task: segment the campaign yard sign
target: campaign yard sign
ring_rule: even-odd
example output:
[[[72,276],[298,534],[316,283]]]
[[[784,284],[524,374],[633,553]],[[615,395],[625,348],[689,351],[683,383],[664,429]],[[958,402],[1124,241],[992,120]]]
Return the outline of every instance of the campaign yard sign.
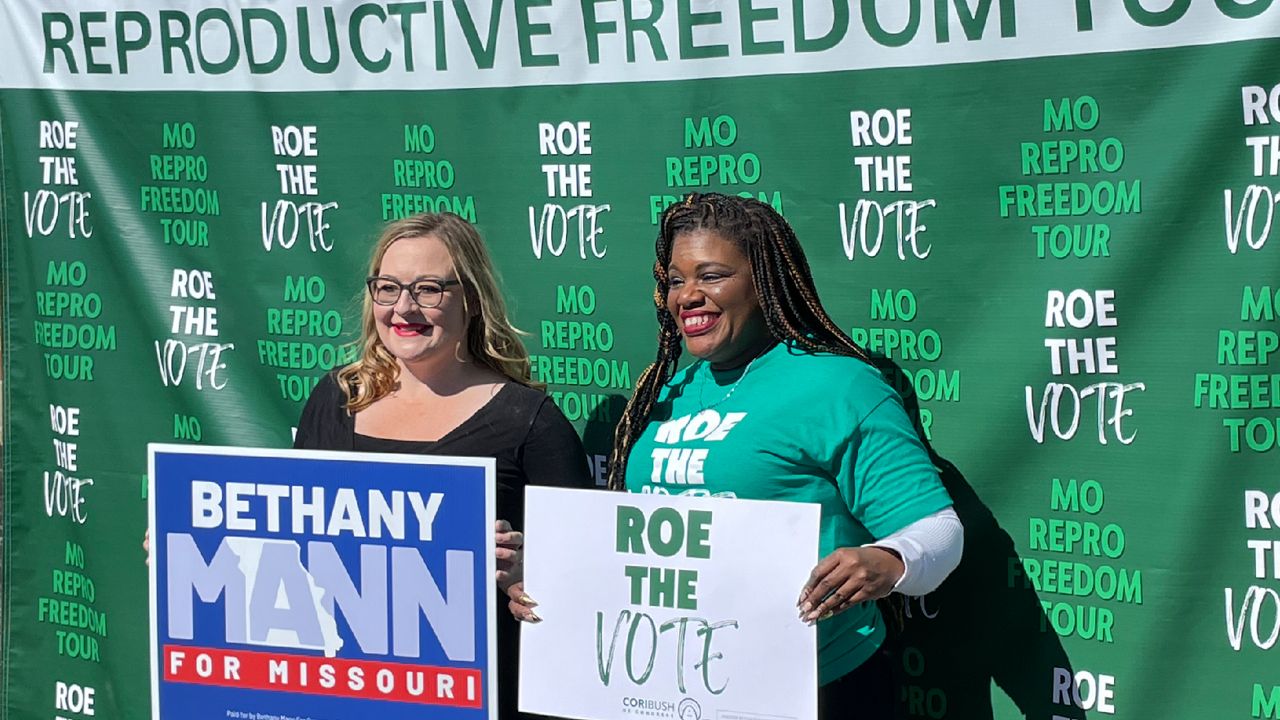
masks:
[[[351,718],[465,720],[496,719],[494,581],[494,465],[491,459],[166,445],[149,445],[151,547],[150,587],[153,720],[262,720]]]
[[[819,507],[813,504],[701,497],[634,494],[532,487],[526,489],[525,589],[537,602],[541,623],[522,626],[520,701],[521,711],[592,720],[813,720],[816,716],[816,631],[799,620],[795,601],[818,557]]]

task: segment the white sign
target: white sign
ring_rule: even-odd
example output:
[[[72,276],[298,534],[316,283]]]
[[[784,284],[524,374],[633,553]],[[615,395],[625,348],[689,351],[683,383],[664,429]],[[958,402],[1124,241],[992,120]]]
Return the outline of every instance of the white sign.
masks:
[[[526,587],[543,622],[522,627],[520,711],[584,719],[758,720],[814,720],[817,710],[816,631],[799,620],[796,601],[818,557],[819,513],[818,505],[701,497],[667,496],[531,487],[526,490]]]

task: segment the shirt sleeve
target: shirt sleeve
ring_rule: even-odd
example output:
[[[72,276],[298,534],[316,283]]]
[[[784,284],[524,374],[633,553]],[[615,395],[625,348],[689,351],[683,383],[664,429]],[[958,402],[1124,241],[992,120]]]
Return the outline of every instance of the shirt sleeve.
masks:
[[[589,471],[586,453],[577,432],[550,398],[544,398],[537,411],[521,450],[523,468],[528,484],[574,488],[595,488]]]
[[[867,412],[837,454],[836,476],[852,514],[875,538],[883,538],[920,519],[951,506],[952,502],[941,482],[937,471],[896,395],[886,388],[888,395]]]
[[[954,509],[948,508],[916,521],[868,546],[891,549],[898,553],[906,569],[895,585],[894,590],[905,595],[919,596],[934,591],[958,565],[963,553],[963,526]]]

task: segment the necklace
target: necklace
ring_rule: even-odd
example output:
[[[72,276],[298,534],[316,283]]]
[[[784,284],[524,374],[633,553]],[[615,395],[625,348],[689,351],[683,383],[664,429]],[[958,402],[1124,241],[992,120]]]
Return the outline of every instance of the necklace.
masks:
[[[699,412],[709,410],[721,404],[726,401],[733,395],[737,388],[747,375],[756,361],[763,357],[765,353],[761,353],[753,358],[747,365],[743,372],[730,388],[728,392],[722,397],[708,404],[704,401],[703,397],[707,381],[705,378],[699,387]],[[710,369],[708,366],[708,375],[710,375]]]

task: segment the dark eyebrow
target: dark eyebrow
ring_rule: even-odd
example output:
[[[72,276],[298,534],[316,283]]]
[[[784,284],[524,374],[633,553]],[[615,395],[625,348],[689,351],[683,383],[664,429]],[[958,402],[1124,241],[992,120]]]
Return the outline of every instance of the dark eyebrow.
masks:
[[[422,281],[443,282],[449,280],[443,277],[422,275],[408,281],[402,281],[398,278],[392,275],[386,273],[373,276],[377,279],[382,279],[391,280],[402,285],[413,285]]]
[[[710,268],[728,271],[732,271],[731,267],[725,264],[713,261],[704,261],[695,266],[693,272],[696,273],[701,272]],[[673,265],[669,265],[667,269],[669,273],[675,270]]]

